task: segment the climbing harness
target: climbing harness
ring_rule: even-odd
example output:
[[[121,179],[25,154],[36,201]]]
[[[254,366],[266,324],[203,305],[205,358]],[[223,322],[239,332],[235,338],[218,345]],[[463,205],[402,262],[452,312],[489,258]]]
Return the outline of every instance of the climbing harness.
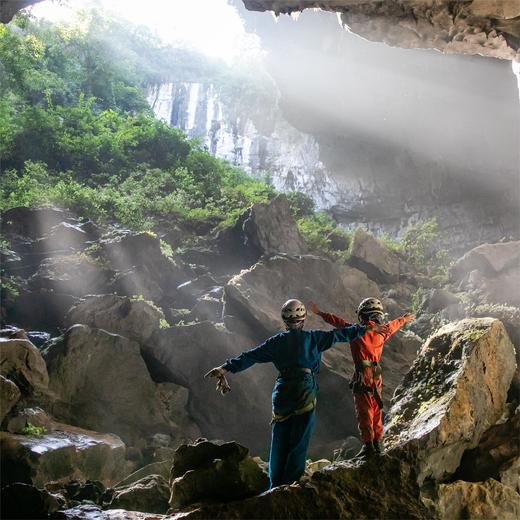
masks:
[[[373,395],[379,408],[383,409],[382,393],[381,386],[376,386],[382,375],[382,369],[380,363],[376,361],[362,360],[360,362],[356,363],[355,370],[349,385],[353,392],[354,393],[368,393]],[[371,385],[367,385],[363,383],[363,373],[365,369],[370,369],[372,373],[372,379],[373,381]]]
[[[280,371],[277,381],[278,397],[273,399],[273,407],[271,424],[274,422],[282,422],[296,415],[301,415],[311,411],[315,408],[317,401],[316,397],[317,393],[317,389],[313,374],[310,368],[302,367],[289,367]]]

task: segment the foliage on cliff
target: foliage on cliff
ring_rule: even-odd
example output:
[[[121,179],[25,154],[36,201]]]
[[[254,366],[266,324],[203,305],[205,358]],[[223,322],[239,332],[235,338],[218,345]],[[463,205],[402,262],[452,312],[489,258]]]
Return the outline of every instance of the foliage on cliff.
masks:
[[[53,204],[67,207],[92,218],[114,220],[135,228],[150,228],[157,216],[177,215],[189,219],[213,218],[217,221],[228,221],[252,203],[266,201],[275,194],[273,188],[261,180],[255,180],[229,164],[213,157],[196,142],[187,139],[182,132],[154,119],[142,90],[148,84],[166,80],[165,75],[188,74],[191,66],[211,72],[210,64],[195,60],[188,51],[161,46],[145,31],[89,11],[76,26],[53,25],[21,16],[10,26],[0,25],[0,88],[0,151],[4,173],[1,208]]]

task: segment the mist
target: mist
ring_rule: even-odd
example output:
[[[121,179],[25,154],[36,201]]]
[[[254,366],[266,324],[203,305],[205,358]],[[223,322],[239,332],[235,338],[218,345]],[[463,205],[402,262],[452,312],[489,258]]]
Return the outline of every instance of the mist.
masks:
[[[382,219],[406,217],[406,207],[414,207],[414,212],[460,204],[477,212],[483,202],[498,220],[505,216],[516,223],[508,230],[517,234],[519,187],[519,132],[520,110],[516,80],[509,61],[474,56],[448,55],[432,50],[405,50],[367,41],[342,29],[333,13],[307,9],[296,19],[282,15],[276,20],[267,14],[246,11],[239,1],[235,3],[248,28],[260,36],[262,46],[267,51],[266,64],[281,93],[281,107],[286,118],[297,128],[314,136],[319,141],[321,158],[329,172],[348,188],[372,199],[370,212],[378,211],[373,206],[383,206]],[[355,218],[368,219],[351,199],[343,208],[336,208],[336,215],[348,224]]]

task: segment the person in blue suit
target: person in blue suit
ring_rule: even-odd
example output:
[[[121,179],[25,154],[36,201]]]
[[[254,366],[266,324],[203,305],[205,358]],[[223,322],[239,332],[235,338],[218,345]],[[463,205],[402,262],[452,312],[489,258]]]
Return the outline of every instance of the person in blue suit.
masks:
[[[236,373],[247,369],[256,363],[272,362],[279,371],[272,394],[272,434],[269,463],[269,473],[271,488],[296,481],[304,474],[307,451],[315,422],[315,411],[318,389],[316,378],[320,368],[322,353],[338,342],[351,342],[361,337],[368,331],[385,332],[385,325],[371,324],[366,325],[356,324],[330,331],[314,330],[304,330],[303,327],[307,314],[304,304],[300,300],[290,299],[282,306],[281,315],[287,330],[271,337],[258,346],[224,362],[221,366],[212,369],[204,377],[217,377],[217,390],[224,394],[231,390],[225,376],[227,372]]]

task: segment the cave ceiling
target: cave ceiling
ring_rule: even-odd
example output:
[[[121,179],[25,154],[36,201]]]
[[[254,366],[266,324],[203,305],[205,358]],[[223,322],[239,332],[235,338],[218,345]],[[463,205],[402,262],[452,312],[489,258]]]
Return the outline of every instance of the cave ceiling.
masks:
[[[242,0],[246,8],[253,11],[272,11],[275,15],[297,13],[305,9],[314,8],[337,12],[340,21],[346,29],[366,39],[404,48],[431,48],[447,53],[470,54],[479,54],[485,56],[520,61],[520,0],[350,0]],[[0,21],[7,24],[19,10],[36,3],[42,0],[0,0]]]
[[[485,56],[520,61],[520,0],[460,0],[456,1],[440,0],[331,0],[327,1],[305,0],[243,0],[245,7],[253,11],[272,11],[275,15],[286,14],[296,14],[305,9],[316,8],[336,12],[341,23],[346,29],[368,40],[382,42],[392,46],[406,48],[425,48],[436,49],[445,53],[470,54],[479,54]]]

